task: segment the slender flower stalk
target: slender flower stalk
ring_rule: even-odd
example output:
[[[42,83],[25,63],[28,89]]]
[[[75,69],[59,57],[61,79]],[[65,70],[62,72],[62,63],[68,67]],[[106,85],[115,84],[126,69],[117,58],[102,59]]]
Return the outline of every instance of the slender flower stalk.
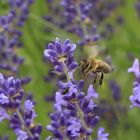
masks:
[[[79,18],[80,22],[84,35],[85,39],[88,34],[87,31],[86,26],[82,20],[81,19],[82,14],[81,11],[79,2],[77,2],[76,5],[77,14]]]

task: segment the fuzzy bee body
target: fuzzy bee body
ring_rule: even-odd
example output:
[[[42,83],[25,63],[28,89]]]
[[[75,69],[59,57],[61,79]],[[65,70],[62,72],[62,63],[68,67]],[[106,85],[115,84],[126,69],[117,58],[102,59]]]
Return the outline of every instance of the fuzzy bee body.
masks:
[[[105,62],[101,60],[94,60],[96,59],[92,60],[93,65],[92,63],[93,69],[94,70],[98,72],[109,73],[111,72],[111,67],[109,66],[110,65]]]
[[[82,61],[81,61],[80,65],[82,73],[84,77],[84,79],[88,77],[87,76],[91,73],[94,73],[95,75],[94,83],[95,83],[99,72],[100,74],[101,72],[101,76],[99,81],[99,85],[102,85],[103,77],[104,77],[104,73],[110,73],[111,71],[111,67],[105,62],[104,61],[93,58],[88,58],[90,59],[86,59]]]

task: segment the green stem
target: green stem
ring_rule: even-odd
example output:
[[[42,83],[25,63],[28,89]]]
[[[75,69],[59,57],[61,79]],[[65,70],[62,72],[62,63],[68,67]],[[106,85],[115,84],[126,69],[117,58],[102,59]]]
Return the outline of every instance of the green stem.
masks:
[[[63,62],[64,70],[65,76],[66,74],[67,81],[70,81],[71,79],[69,76],[66,64]]]
[[[80,108],[78,103],[76,103],[76,107],[78,111],[80,119],[81,119],[81,122],[85,129],[88,131],[89,129],[86,124],[84,120],[84,115],[81,109]],[[87,137],[90,139],[88,140],[92,140],[92,137],[91,136]]]

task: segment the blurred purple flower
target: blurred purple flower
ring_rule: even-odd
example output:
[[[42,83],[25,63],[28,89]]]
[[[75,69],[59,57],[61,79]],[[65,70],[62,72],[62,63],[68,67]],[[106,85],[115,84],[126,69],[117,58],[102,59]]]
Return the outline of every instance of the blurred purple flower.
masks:
[[[99,127],[97,138],[97,140],[108,140],[109,133],[108,135],[108,133],[104,133],[104,129],[105,130],[102,126],[100,129]]]
[[[130,107],[139,107],[140,109],[140,85],[133,88],[133,95],[129,96],[131,97],[129,98],[132,104]]]
[[[119,85],[117,84],[115,80],[110,80],[109,83],[109,88],[110,88],[112,92],[112,96],[115,102],[116,101],[117,102],[121,100],[121,93]]]
[[[77,0],[60,0],[58,1],[48,2],[47,5],[49,10],[51,10],[51,14],[44,17],[46,18],[43,18],[49,22],[52,22],[54,25],[66,30],[67,31],[71,33],[73,33],[79,36],[79,38],[77,42],[79,46],[86,46],[94,44],[97,41],[102,37],[105,36],[105,37],[109,37],[113,34],[115,30],[109,22],[109,26],[103,26],[106,25],[108,20],[107,19],[114,15],[115,11],[119,6],[123,6],[123,4],[122,0],[112,1],[104,0],[106,1],[90,0],[81,0],[83,1]],[[124,19],[121,15],[117,15],[117,23],[122,24],[124,20]],[[102,30],[99,34],[97,30],[95,30],[97,24],[98,26],[102,25],[103,31]],[[60,18],[53,18],[54,16],[58,16]],[[60,19],[62,20],[57,20]]]
[[[19,129],[17,129],[16,128],[15,133],[17,136],[17,140],[26,140],[28,137],[27,132],[23,131]]]
[[[130,107],[132,108],[133,107],[139,107],[140,109],[140,73],[139,60],[136,58],[133,63],[132,67],[128,69],[128,72],[133,72],[135,75],[136,79],[133,83],[133,96],[132,94],[129,98],[132,104]]]
[[[139,78],[140,76],[140,68],[138,59],[136,58],[133,63],[132,68],[131,66],[128,70],[128,72],[133,72],[135,74],[136,78]]]
[[[18,56],[15,51],[15,48],[20,47],[21,47],[22,43],[20,42],[19,38],[22,34],[21,30],[20,29],[24,24],[28,16],[29,12],[29,6],[32,4],[33,0],[19,0],[15,1],[11,0],[7,0],[7,4],[9,4],[9,11],[7,15],[4,15],[0,16],[0,69],[8,70],[8,71],[12,72],[16,72],[18,71],[18,67],[22,64],[24,60],[23,58]]]
[[[140,71],[139,60],[136,58],[133,63],[132,67],[128,69],[128,72],[133,72],[135,75],[136,79],[133,83],[133,95],[129,96],[131,97],[129,98],[132,104],[130,107],[139,107],[140,109]]]

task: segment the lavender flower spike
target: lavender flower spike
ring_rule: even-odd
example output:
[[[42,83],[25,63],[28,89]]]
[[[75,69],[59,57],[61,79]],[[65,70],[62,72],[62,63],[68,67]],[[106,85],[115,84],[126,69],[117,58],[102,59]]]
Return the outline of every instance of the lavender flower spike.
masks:
[[[15,79],[15,78],[11,76],[7,78],[0,73],[0,122],[1,122],[5,119],[9,120],[10,124],[10,126],[14,131],[17,137],[17,140],[39,140],[40,135],[42,128],[42,126],[40,125],[36,125],[34,122],[34,118],[37,116],[34,110],[34,105],[33,101],[29,100],[26,100],[24,103],[24,107],[22,106],[22,102],[24,94],[24,90],[21,87],[21,80],[19,79]]]
[[[54,137],[53,138],[61,139],[64,140],[68,138],[69,139],[75,139],[73,140],[80,139],[88,138],[87,139],[91,140],[91,137],[92,131],[95,127],[99,120],[99,117],[94,113],[94,109],[97,105],[94,102],[94,98],[97,98],[98,95],[94,90],[91,84],[88,89],[88,94],[83,93],[83,92],[78,90],[78,86],[75,84],[69,82],[67,83],[61,83],[61,86],[58,92],[56,92],[56,102],[54,106],[55,108],[55,112],[50,114],[51,120],[52,120],[50,125],[47,125],[47,129],[52,132]],[[68,89],[67,93],[63,95],[62,93],[66,90],[64,89]]]
[[[6,70],[10,72],[14,72],[14,73],[18,72],[18,70],[19,66],[23,63],[24,59],[23,57],[18,56],[18,55],[15,50],[17,49],[14,49],[22,46],[22,42],[19,39],[19,38],[22,34],[21,28],[24,24],[29,14],[29,8],[33,1],[34,0],[6,0],[7,5],[9,5],[9,12],[5,15],[0,16],[0,69]]]
[[[69,39],[66,39],[64,43],[61,42],[59,38],[55,38],[57,39],[52,43],[50,43],[49,42],[48,47],[44,52],[45,57],[49,58],[51,62],[55,65],[55,63],[60,63],[66,60],[70,57],[72,57],[75,49],[76,49],[76,45],[75,44],[71,44]]]
[[[129,71],[127,72],[133,72],[135,75],[136,79],[133,83],[133,95],[130,96],[129,99],[131,101],[132,105],[129,107],[133,108],[131,107],[136,107],[140,108],[140,70],[139,63],[138,59],[135,59],[133,63],[133,66],[127,70]]]
[[[69,40],[67,40],[62,44],[61,40],[56,39],[53,43],[49,44],[47,49],[44,52],[45,56],[51,61],[55,68],[60,67],[62,71],[58,71],[58,69],[55,69],[56,71],[65,75],[67,79],[67,82],[65,82],[59,81],[59,90],[56,92],[54,108],[55,110],[54,112],[50,114],[51,122],[52,123],[46,126],[47,130],[51,131],[53,135],[50,137],[46,138],[46,140],[79,140],[92,140],[92,134],[93,130],[100,119],[98,115],[97,117],[96,110],[95,112],[97,106],[95,102],[94,101],[95,98],[98,98],[98,93],[94,90],[93,85],[89,85],[89,87],[86,94],[82,90],[84,85],[84,81],[83,80],[77,81],[72,77],[77,64],[74,60],[73,56],[76,46],[71,44]],[[106,140],[108,139],[104,139],[109,135],[107,134],[103,134],[104,130],[100,130],[98,136],[98,140]]]

